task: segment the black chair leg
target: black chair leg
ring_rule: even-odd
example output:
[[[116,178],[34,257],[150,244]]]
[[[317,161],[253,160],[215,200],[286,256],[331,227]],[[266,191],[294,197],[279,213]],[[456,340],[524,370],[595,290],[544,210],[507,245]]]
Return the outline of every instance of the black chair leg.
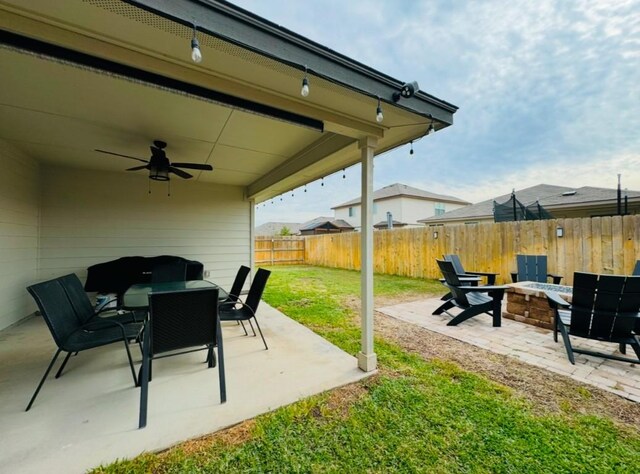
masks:
[[[60,377],[69,359],[72,354],[71,352],[68,352],[62,364],[57,372],[55,376],[56,379]],[[78,353],[77,351],[76,354]]]
[[[432,315],[437,315],[441,314],[449,309],[453,308],[455,306],[451,298],[450,300],[446,301],[433,312]]]
[[[134,382],[134,386],[138,387],[138,380],[136,376],[135,370],[131,354],[127,340],[126,339],[122,342],[124,342],[125,347],[130,366],[131,371]]]
[[[265,350],[268,350],[268,347],[262,332],[256,317],[254,316],[253,320],[254,319],[259,332],[265,347]],[[251,323],[250,319],[249,322]],[[255,334],[255,331],[254,332]]]
[[[148,353],[149,345],[149,337],[148,332],[145,332],[144,341],[144,347],[142,364],[140,378],[140,385],[141,389],[140,394],[139,423],[139,429],[145,427],[147,422],[148,387],[150,371],[150,358]]]
[[[620,343],[619,346],[619,350],[621,353],[626,355],[626,344],[624,343]]]
[[[242,321],[238,321],[241,325],[245,333],[245,336],[248,336],[248,333],[245,326],[244,327],[244,323]]]
[[[502,295],[495,295],[494,293],[492,304],[493,308],[492,311],[493,323],[493,327],[501,327],[501,308]]]
[[[57,359],[57,358],[61,351],[61,349],[58,349],[55,354],[50,363],[38,385],[25,411],[29,411],[37,396],[45,380]]]
[[[257,335],[254,328],[252,323],[251,320],[252,319],[248,319],[248,321],[253,333],[253,336],[256,337]]]
[[[223,344],[221,332],[219,322],[218,323],[217,351],[218,355],[218,369],[219,375],[220,393],[221,403],[225,403],[227,398],[226,393],[226,381],[225,372],[224,357]]]
[[[559,327],[563,340],[567,354],[569,360],[570,360],[571,364],[575,365],[575,360],[573,351],[571,343],[566,328],[561,322]]]

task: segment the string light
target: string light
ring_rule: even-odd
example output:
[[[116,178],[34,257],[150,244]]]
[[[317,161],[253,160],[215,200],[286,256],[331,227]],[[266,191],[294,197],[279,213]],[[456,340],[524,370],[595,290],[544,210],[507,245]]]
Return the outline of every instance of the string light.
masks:
[[[432,134],[436,131],[434,125],[434,121],[432,117],[431,122],[431,123],[427,131],[427,135],[431,135]]]
[[[384,119],[383,112],[382,114],[381,101],[379,96],[378,99],[376,111],[376,121],[381,124]]]
[[[321,185],[323,188],[324,184],[324,180],[323,182],[324,178],[321,178]]]
[[[200,48],[199,42],[196,36],[196,31],[197,33],[195,22],[193,25],[193,37],[191,41],[191,49],[192,47],[191,57],[192,61],[199,64],[202,60],[202,54]]]
[[[308,78],[307,77],[307,67],[305,64],[305,73],[304,77],[302,81],[301,95],[304,97],[308,96],[310,91]]]
[[[342,178],[345,179],[346,179],[345,168],[343,168],[342,173],[343,171]]]
[[[305,183],[304,190],[305,194],[307,191],[307,187]]]
[[[412,155],[414,154],[413,145],[413,141],[410,141],[410,149],[409,154]]]

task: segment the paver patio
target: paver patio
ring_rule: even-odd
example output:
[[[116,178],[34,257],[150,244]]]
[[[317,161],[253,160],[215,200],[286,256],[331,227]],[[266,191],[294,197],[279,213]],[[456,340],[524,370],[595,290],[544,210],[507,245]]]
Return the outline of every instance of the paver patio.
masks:
[[[389,316],[491,351],[516,358],[522,361],[600,388],[640,403],[640,365],[579,354],[575,354],[577,363],[573,366],[568,360],[560,337],[558,343],[553,342],[553,331],[502,318],[502,328],[492,328],[490,315],[482,315],[472,318],[457,326],[446,326],[451,317],[445,314],[436,316],[431,314],[442,303],[438,298],[430,298],[375,309]],[[580,347],[607,353],[614,353],[617,349],[616,345],[578,338],[572,338],[573,347]],[[455,308],[452,313],[459,311]]]

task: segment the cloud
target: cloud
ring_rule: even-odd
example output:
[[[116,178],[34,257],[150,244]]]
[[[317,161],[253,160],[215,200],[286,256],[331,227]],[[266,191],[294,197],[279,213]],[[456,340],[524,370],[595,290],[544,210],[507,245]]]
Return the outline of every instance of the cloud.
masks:
[[[616,173],[623,173],[623,182],[631,189],[640,190],[640,178],[637,171],[640,152],[640,89],[637,85],[640,69],[640,0],[515,1],[491,0],[476,2],[365,0],[307,2],[242,0],[236,3],[290,29],[401,80],[417,80],[425,91],[459,106],[454,125],[416,143],[413,158],[405,147],[376,158],[376,188],[399,181],[438,193],[451,194],[474,201],[539,183],[616,187]],[[350,185],[336,188],[329,201],[308,202],[307,209],[317,209],[316,215],[330,213],[330,206],[359,194],[359,176]]]

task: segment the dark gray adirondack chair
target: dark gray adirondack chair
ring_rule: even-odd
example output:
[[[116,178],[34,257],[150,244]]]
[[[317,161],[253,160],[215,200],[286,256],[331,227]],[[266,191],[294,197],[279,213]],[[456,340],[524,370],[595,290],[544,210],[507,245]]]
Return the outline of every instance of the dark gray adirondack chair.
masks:
[[[149,382],[152,376],[152,360],[207,349],[207,360],[209,369],[218,366],[218,371],[221,403],[226,403],[226,385],[222,336],[218,314],[218,288],[201,288],[169,292],[157,292],[149,294],[149,319],[144,333],[143,360],[140,376],[141,393],[140,397],[139,428],[145,427],[147,422],[147,407]],[[217,364],[213,349],[217,347]]]
[[[450,261],[453,265],[455,270],[459,277],[487,277],[487,285],[494,285],[497,277],[498,273],[486,272],[471,271],[465,270],[458,255],[456,254],[447,254],[443,256],[445,261]]]
[[[137,386],[137,380],[129,348],[128,341],[138,337],[142,328],[142,323],[122,325],[116,321],[100,320],[93,319],[87,322],[81,319],[76,312],[60,280],[55,279],[29,286],[27,290],[33,296],[58,348],[36,389],[26,409],[27,412],[32,406],[43,384],[61,352],[67,352],[67,355],[55,376],[56,379],[61,376],[71,354],[117,342],[123,342],[125,347],[134,382]]]
[[[546,283],[551,277],[553,284],[559,284],[563,276],[547,273],[547,255],[516,255],[517,265],[517,272],[511,272],[512,281],[514,282],[530,281],[542,283]]]
[[[462,308],[462,312],[454,316],[452,320],[448,322],[447,326],[454,326],[470,318],[478,315],[484,313],[491,315],[493,319],[493,327],[501,327],[501,303],[507,286],[497,286],[493,285],[479,286],[468,286],[461,280],[456,272],[452,262],[448,261],[436,260],[444,278],[444,284],[450,291],[453,296],[432,313],[435,315],[445,312],[449,315],[448,310],[454,307]]]
[[[239,300],[220,304],[219,311],[221,321],[248,321],[255,337],[256,335],[255,330],[253,327],[252,320],[255,322],[264,344],[266,351],[268,347],[256,317],[256,312],[268,279],[271,272],[265,269],[259,268],[256,273],[244,303]]]
[[[584,354],[633,363],[640,363],[640,341],[639,334],[635,332],[640,320],[640,276],[599,275],[588,273],[575,272],[571,305],[554,292],[547,292],[548,302],[555,312],[555,325],[554,338],[557,342],[557,332],[561,332],[568,358],[575,365],[574,353]],[[622,354],[626,354],[626,344],[631,345],[636,355],[636,359],[582,349],[577,349],[572,346],[570,336],[609,342],[618,344]]]

